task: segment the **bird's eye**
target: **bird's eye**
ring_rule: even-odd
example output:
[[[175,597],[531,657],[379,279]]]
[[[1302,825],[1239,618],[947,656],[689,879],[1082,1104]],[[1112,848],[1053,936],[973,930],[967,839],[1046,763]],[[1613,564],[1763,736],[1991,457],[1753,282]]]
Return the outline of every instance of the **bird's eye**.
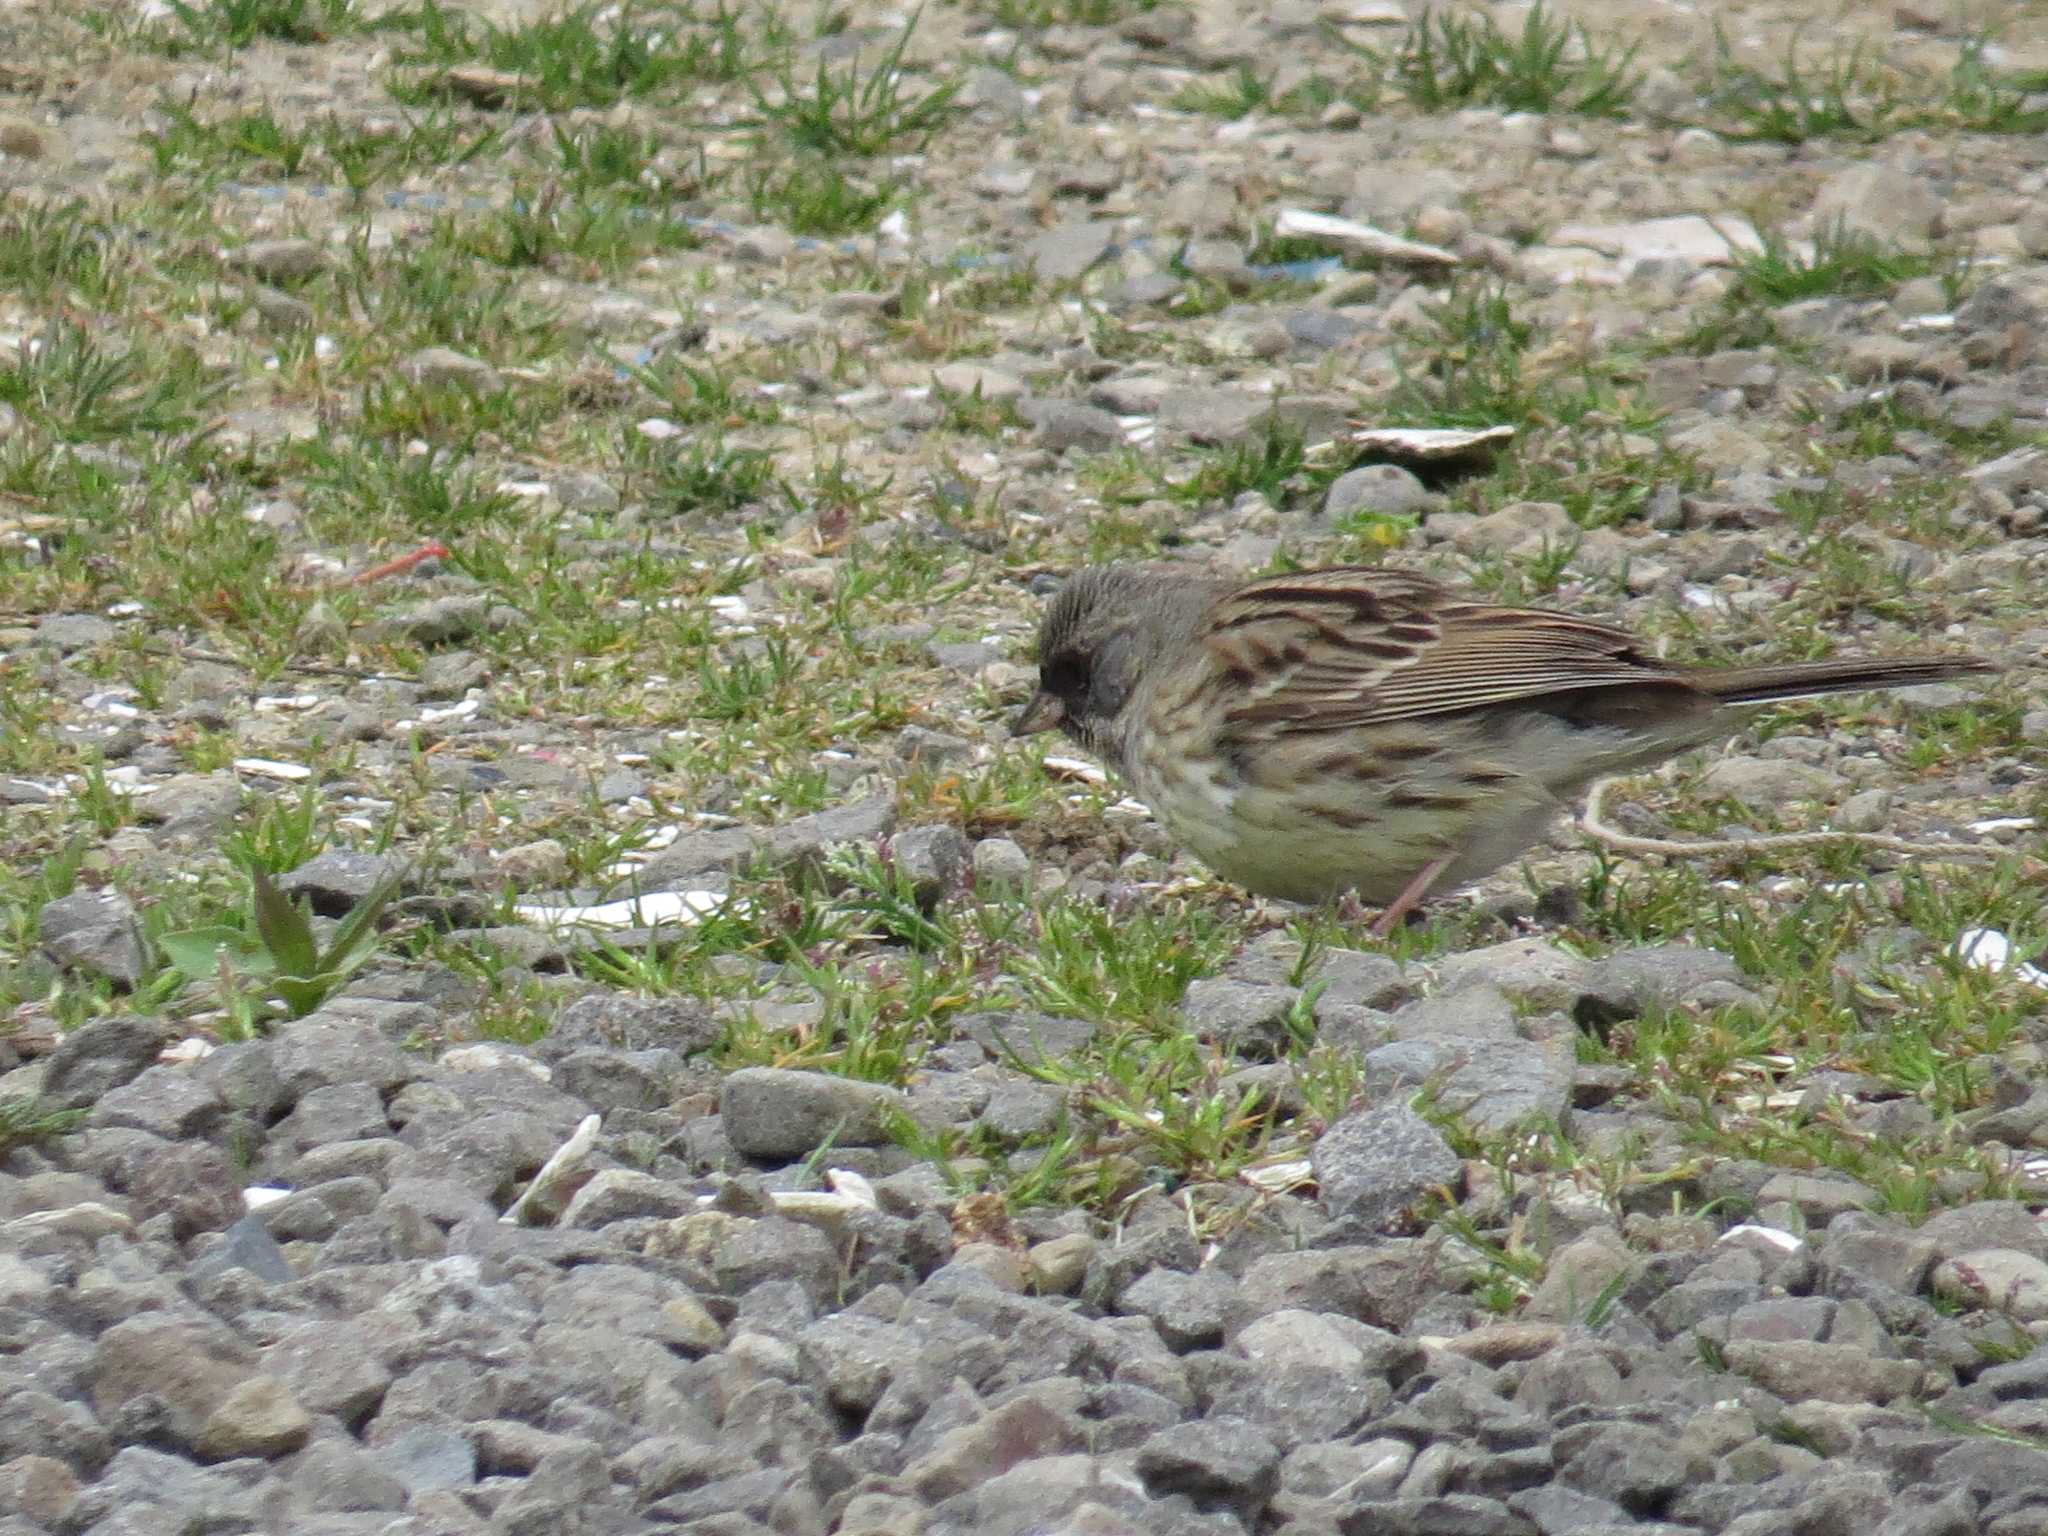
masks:
[[[1046,692],[1063,699],[1079,699],[1087,693],[1090,681],[1087,661],[1081,656],[1072,652],[1062,652],[1048,659],[1041,667],[1041,687]]]

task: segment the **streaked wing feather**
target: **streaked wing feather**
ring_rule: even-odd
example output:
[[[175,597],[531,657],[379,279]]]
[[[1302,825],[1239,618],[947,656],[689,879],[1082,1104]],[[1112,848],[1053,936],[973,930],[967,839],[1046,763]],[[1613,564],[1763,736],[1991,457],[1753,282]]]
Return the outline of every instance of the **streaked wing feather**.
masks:
[[[1367,568],[1337,568],[1257,581],[1224,596],[1211,612],[1205,643],[1215,664],[1241,689],[1244,701],[1228,712],[1233,724],[1285,724],[1320,732],[1468,710],[1606,685],[1677,679],[1680,675],[1640,656],[1634,636],[1611,626],[1547,611],[1495,607],[1462,600],[1425,576]]]

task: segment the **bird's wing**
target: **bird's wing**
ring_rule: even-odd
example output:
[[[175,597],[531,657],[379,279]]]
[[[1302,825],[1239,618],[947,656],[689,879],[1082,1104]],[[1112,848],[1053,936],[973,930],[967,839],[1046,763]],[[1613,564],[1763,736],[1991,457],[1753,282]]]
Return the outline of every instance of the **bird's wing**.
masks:
[[[1681,674],[1641,655],[1638,641],[1624,630],[1566,614],[1488,605],[1461,598],[1427,576],[1368,567],[1342,567],[1254,581],[1223,596],[1209,612],[1202,638],[1217,677],[1240,702],[1226,712],[1231,723],[1324,731],[1444,714],[1620,683],[1685,683]]]

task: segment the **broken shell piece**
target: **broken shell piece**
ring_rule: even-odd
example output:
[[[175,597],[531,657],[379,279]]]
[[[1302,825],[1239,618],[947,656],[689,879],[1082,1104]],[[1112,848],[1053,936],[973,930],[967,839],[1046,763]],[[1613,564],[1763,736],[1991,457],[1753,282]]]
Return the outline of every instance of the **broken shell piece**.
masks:
[[[1078,781],[1097,786],[1107,786],[1108,776],[1102,768],[1085,760],[1071,757],[1054,755],[1043,758],[1043,766],[1047,772],[1056,777]]]
[[[1450,250],[1397,236],[1357,221],[1300,209],[1284,209],[1277,215],[1273,228],[1276,237],[1320,240],[1373,259],[1409,265],[1444,267],[1460,265],[1460,258]]]
[[[1753,1223],[1743,1223],[1730,1228],[1716,1241],[1722,1243],[1748,1238],[1759,1240],[1788,1253],[1793,1252],[1803,1246],[1804,1240],[1789,1231]]]
[[[859,1212],[878,1210],[878,1201],[872,1185],[865,1177],[851,1170],[834,1168],[825,1173],[830,1190],[770,1191],[770,1198],[779,1215],[824,1226],[837,1226]]]
[[[653,927],[671,923],[693,927],[705,917],[727,910],[743,913],[746,903],[732,901],[727,893],[705,890],[690,890],[671,892],[655,892],[616,901],[584,906],[514,905],[513,914],[522,921],[544,927],[588,927],[611,928]]]
[[[602,1123],[601,1115],[593,1114],[584,1118],[565,1142],[547,1160],[528,1186],[500,1217],[501,1224],[519,1224],[533,1205],[553,1191],[586,1160],[596,1142]]]
[[[850,1169],[833,1168],[826,1171],[827,1181],[835,1192],[859,1204],[871,1209],[878,1209],[878,1199],[872,1184],[866,1177]]]
[[[302,782],[313,777],[313,770],[301,764],[254,758],[233,759],[232,766],[238,773],[285,782]]]
[[[1380,427],[1358,426],[1341,440],[1360,456],[1409,467],[1420,466],[1441,467],[1464,463],[1480,464],[1491,460],[1516,435],[1514,426],[1499,425],[1481,429]]]
[[[2048,972],[2033,964],[2016,958],[2014,945],[2007,935],[1997,929],[1971,928],[1960,933],[1952,951],[1964,964],[1975,968],[2009,974],[2027,986],[2048,987]]]
[[[1314,1179],[1312,1164],[1308,1159],[1292,1159],[1242,1170],[1239,1176],[1244,1182],[1265,1194],[1280,1194],[1312,1183]]]

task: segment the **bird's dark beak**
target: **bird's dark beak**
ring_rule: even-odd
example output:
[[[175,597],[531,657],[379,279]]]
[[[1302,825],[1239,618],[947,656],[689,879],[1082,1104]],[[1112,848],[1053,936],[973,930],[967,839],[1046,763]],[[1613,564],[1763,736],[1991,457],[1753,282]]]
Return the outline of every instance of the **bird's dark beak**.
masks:
[[[1010,734],[1014,738],[1037,734],[1059,728],[1065,721],[1066,709],[1062,699],[1041,690],[1035,694],[1012,724]]]

